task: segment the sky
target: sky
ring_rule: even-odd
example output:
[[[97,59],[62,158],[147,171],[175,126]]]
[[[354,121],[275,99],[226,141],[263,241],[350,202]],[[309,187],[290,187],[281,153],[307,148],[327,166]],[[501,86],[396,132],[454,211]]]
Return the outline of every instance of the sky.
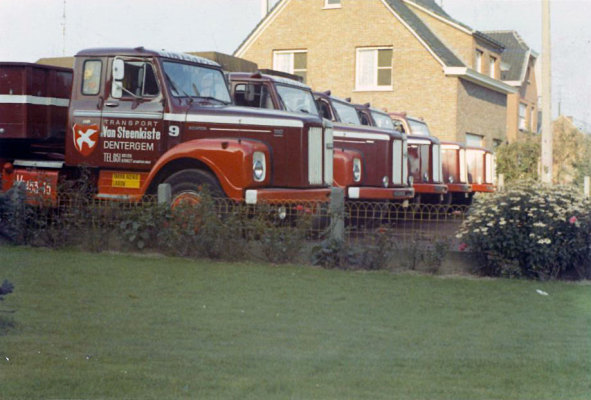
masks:
[[[141,46],[172,51],[218,51],[232,54],[261,18],[260,0],[40,0],[0,0],[0,61],[22,61],[33,62],[43,57],[69,56],[84,48],[99,47],[132,47]],[[589,71],[591,59],[591,0],[551,0],[552,66],[552,78],[553,116],[557,115],[559,107],[562,114],[572,116],[579,122],[586,122],[591,132],[591,75]],[[531,47],[541,54],[541,0],[436,0],[452,17],[478,31],[515,29]],[[537,77],[539,93],[542,78]]]

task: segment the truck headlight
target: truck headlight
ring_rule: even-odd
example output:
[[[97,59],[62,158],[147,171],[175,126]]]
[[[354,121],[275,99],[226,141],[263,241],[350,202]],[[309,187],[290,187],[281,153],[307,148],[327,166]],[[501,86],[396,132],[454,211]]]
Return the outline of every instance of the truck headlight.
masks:
[[[353,163],[353,178],[355,182],[359,182],[361,179],[362,173],[361,160],[358,158],[354,158]]]
[[[423,180],[424,182],[428,182],[429,180],[429,176],[427,172],[426,171],[423,175]]]
[[[453,176],[449,176],[448,181],[449,179],[449,183],[453,184],[454,182],[454,178]]]
[[[255,182],[261,182],[265,180],[266,172],[266,165],[265,154],[261,152],[255,152],[253,155],[253,178]]]
[[[388,176],[384,176],[382,179],[382,185],[386,188],[388,187],[389,183],[389,178]]]
[[[408,184],[409,186],[413,186],[414,182],[414,178],[412,175],[408,177]]]

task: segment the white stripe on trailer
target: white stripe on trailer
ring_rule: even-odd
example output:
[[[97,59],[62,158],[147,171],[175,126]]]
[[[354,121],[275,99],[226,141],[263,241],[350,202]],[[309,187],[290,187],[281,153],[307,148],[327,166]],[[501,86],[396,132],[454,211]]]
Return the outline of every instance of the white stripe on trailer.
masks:
[[[69,99],[49,97],[45,97],[26,95],[10,95],[4,94],[0,96],[0,104],[23,104],[40,105],[49,106],[68,107],[70,102]]]

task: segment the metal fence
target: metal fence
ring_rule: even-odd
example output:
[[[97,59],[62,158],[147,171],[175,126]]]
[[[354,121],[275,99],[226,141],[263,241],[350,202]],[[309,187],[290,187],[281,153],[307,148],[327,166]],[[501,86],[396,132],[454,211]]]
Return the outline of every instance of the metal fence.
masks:
[[[467,206],[416,204],[404,205],[400,203],[345,201],[342,191],[335,190],[329,203],[301,201],[267,204],[247,204],[224,198],[213,198],[205,194],[197,204],[183,205],[171,208],[169,203],[154,195],[136,203],[98,200],[93,196],[78,192],[63,193],[53,205],[27,204],[24,195],[13,194],[4,200],[0,208],[0,233],[11,238],[17,243],[54,246],[83,244],[91,250],[138,248],[152,248],[158,251],[169,249],[175,254],[192,255],[193,248],[202,247],[196,254],[215,255],[233,246],[232,251],[240,251],[241,247],[259,248],[259,252],[271,254],[278,251],[288,257],[292,247],[310,246],[329,238],[353,246],[365,243],[376,243],[376,237],[401,247],[418,245],[427,248],[442,242],[449,248],[455,245],[455,235],[469,210]]]

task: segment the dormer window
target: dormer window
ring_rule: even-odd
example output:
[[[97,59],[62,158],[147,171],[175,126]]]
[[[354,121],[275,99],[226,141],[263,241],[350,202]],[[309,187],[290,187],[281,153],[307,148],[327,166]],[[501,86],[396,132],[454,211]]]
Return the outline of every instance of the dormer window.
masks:
[[[475,52],[475,57],[474,68],[476,72],[482,73],[482,65],[483,51],[476,49]]]
[[[325,0],[324,8],[326,9],[330,9],[341,8],[341,0]]]
[[[496,79],[496,68],[497,58],[492,56],[490,56],[489,61],[489,76],[494,79],[495,77]]]

